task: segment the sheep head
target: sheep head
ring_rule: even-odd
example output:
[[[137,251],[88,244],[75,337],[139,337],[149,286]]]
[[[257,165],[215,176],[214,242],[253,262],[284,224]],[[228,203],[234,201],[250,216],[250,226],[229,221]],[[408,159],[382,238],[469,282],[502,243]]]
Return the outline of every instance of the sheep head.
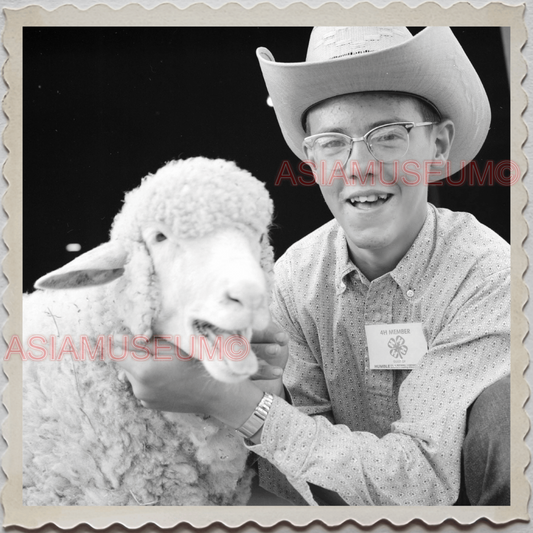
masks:
[[[263,329],[268,323],[268,296],[273,257],[267,234],[272,214],[272,204],[264,185],[233,163],[201,157],[168,163],[156,173],[145,178],[139,187],[126,194],[124,207],[114,220],[110,241],[83,255],[58,270],[46,275],[35,284],[39,288],[72,288],[113,282],[112,289],[120,318],[133,335],[167,336],[184,351],[200,359],[213,377],[226,382],[235,382],[248,377],[257,370],[257,361],[254,354],[245,350],[253,329]]]

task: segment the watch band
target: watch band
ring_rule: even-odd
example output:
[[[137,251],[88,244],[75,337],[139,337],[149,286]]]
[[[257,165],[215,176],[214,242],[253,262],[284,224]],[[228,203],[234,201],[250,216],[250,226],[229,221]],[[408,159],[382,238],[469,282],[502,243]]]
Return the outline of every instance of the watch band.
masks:
[[[261,400],[250,417],[236,431],[241,437],[248,439],[254,435],[261,429],[265,422],[274,398],[272,394],[265,392]]]

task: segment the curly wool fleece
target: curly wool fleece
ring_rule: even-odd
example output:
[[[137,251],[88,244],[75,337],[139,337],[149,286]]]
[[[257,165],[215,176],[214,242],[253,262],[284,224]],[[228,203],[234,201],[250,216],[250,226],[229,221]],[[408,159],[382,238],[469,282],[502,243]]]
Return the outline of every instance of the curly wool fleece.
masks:
[[[268,226],[272,213],[272,203],[264,186],[249,173],[239,168],[233,162],[196,157],[191,159],[174,161],[169,163],[154,174],[146,177],[138,188],[126,194],[124,207],[115,219],[110,238],[141,240],[141,232],[148,222],[158,221],[168,225],[176,238],[197,238],[226,226],[245,225],[260,233]],[[179,183],[175,180],[179,175]]]
[[[143,252],[142,229],[154,222],[160,222],[170,228],[175,238],[197,238],[225,227],[248,228],[260,233],[267,231],[272,217],[273,205],[265,186],[248,172],[240,168],[233,162],[220,159],[212,160],[201,156],[188,159],[169,162],[155,173],[144,178],[140,186],[126,194],[122,210],[115,217],[110,236],[111,240],[120,240],[131,255],[128,270],[118,284],[129,287],[127,295],[122,291],[119,305],[137,309],[138,313],[130,313],[132,318],[129,327],[132,334],[150,337],[152,333],[151,325],[153,317],[157,312],[159,294],[147,265],[150,261]],[[261,264],[270,284],[273,276],[273,251],[266,237],[262,241]]]
[[[23,378],[23,503],[30,505],[244,505],[250,497],[252,471],[246,468],[247,451],[232,431],[213,420],[194,415],[165,413],[144,409],[136,399],[124,374],[106,360],[78,361],[65,355],[61,361],[25,361]],[[128,325],[132,334],[148,334],[157,309],[158,290],[154,281],[150,257],[141,239],[143,224],[155,220],[164,222],[179,236],[198,236],[221,226],[243,225],[264,232],[269,225],[272,205],[264,185],[234,164],[224,161],[195,158],[168,164],[127,195],[122,211],[116,217],[111,237],[123,241],[130,256],[123,276],[116,281],[102,286],[72,290],[37,291],[24,297],[24,335],[69,335],[75,340],[86,334],[93,346],[98,335],[108,335],[124,325],[119,309],[136,309],[137,320]],[[263,239],[261,263],[267,275],[273,267],[273,254],[267,239]]]

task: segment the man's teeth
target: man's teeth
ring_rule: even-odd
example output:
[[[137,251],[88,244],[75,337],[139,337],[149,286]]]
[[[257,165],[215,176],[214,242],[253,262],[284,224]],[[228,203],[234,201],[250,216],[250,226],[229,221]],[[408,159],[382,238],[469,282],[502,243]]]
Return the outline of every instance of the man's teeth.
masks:
[[[354,197],[350,199],[351,203],[356,203],[375,202],[379,199],[381,200],[385,200],[389,197],[388,196],[387,194],[370,194],[372,195],[364,196]]]

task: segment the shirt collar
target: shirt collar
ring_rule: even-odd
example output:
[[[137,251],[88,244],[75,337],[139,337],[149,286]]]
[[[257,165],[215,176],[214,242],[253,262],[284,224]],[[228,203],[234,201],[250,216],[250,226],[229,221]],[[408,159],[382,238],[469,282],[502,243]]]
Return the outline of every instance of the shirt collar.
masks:
[[[344,278],[352,272],[358,270],[350,258],[348,252],[348,246],[344,231],[341,226],[337,223],[337,233],[335,239],[336,260],[335,277],[336,294],[339,295],[346,289]]]
[[[436,215],[434,206],[428,203],[426,219],[417,237],[408,251],[395,268],[389,274],[401,288],[405,292],[418,286],[430,260],[435,242]],[[368,280],[350,259],[348,252],[348,247],[344,231],[337,222],[337,234],[335,238],[336,258],[335,283],[337,296],[346,289],[344,278],[352,272],[357,272],[362,283],[366,285],[371,284]]]
[[[430,262],[435,244],[436,216],[435,207],[428,203],[426,219],[417,237],[410,248],[395,268],[390,274],[403,291],[412,290],[419,286]]]

